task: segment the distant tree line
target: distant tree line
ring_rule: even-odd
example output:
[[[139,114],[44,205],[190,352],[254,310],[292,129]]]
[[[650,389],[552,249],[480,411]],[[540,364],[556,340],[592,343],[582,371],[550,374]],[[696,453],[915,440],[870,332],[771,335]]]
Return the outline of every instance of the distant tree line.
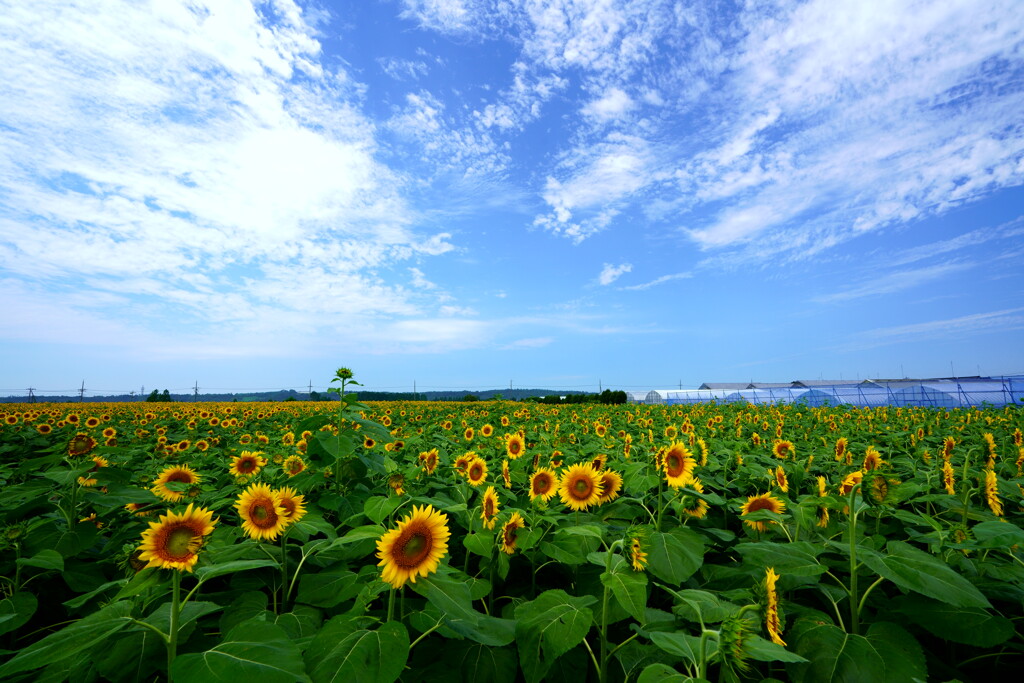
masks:
[[[532,402],[536,402],[544,404],[576,404],[595,403],[611,405],[614,404],[623,404],[627,402],[627,394],[623,391],[613,391],[606,389],[599,394],[569,394],[564,396],[552,395],[527,399]]]
[[[155,389],[146,397],[145,402],[155,403],[157,402],[166,403],[173,402],[168,389],[164,389],[162,393]]]

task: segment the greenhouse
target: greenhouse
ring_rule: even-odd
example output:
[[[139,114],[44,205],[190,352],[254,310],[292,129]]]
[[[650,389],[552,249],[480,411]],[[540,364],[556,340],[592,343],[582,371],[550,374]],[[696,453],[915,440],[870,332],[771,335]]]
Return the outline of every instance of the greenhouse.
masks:
[[[863,407],[898,406],[917,406],[943,408],[980,407],[984,405],[999,407],[1011,404],[1024,406],[1024,376],[988,377],[845,381],[802,380],[789,383],[703,383],[699,389],[653,389],[646,392],[629,392],[629,402],[654,405],[667,405],[712,402],[746,402],[752,404],[799,403],[814,407],[844,405]]]

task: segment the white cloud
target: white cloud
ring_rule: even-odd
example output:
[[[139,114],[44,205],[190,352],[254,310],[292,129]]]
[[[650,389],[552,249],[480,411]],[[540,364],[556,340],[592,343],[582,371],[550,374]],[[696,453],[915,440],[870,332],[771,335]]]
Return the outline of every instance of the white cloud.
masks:
[[[925,340],[932,342],[940,339],[961,338],[987,333],[1012,331],[1024,329],[1024,308],[1014,308],[982,313],[971,314],[954,318],[881,328],[866,331],[859,334],[858,339],[843,347],[843,350],[859,350],[897,343],[911,343]]]
[[[501,350],[517,350],[541,348],[549,345],[555,340],[550,337],[538,337],[536,338],[527,338],[514,341],[504,346],[500,347]]]
[[[400,81],[405,80],[416,80],[428,73],[428,68],[425,62],[404,59],[393,57],[379,58],[377,61],[385,73],[392,78]]]
[[[624,91],[616,87],[611,87],[599,98],[589,102],[582,109],[583,114],[603,122],[618,119],[635,108],[635,103]]]
[[[460,32],[469,28],[472,24],[473,15],[465,0],[403,0],[406,9],[401,13],[403,17],[416,20],[426,28],[438,30],[445,32]]]
[[[682,273],[667,274],[645,283],[622,287],[621,289],[628,291],[640,291],[669,282],[682,279],[688,279],[693,277],[693,274],[688,272],[680,272]]]
[[[631,263],[626,263],[615,266],[611,264],[605,263],[598,278],[598,283],[603,286],[609,285],[618,279],[624,274],[631,272],[633,267]]]
[[[889,294],[920,286],[926,283],[946,278],[955,273],[975,267],[974,263],[945,263],[927,267],[909,270],[886,272],[873,275],[860,285],[829,294],[816,296],[811,299],[817,303],[830,303],[846,301],[871,296]]]

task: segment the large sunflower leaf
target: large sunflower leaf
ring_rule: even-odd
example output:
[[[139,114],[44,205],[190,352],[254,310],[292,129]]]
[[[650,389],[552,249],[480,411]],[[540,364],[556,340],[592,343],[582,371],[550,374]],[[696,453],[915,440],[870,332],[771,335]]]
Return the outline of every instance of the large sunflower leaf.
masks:
[[[37,610],[38,602],[34,594],[25,591],[21,591],[5,599],[0,601],[0,634],[7,633],[21,627],[30,619]]]
[[[743,557],[746,564],[756,568],[763,573],[765,567],[773,567],[780,573],[795,576],[815,576],[823,573],[828,569],[818,561],[817,556],[823,549],[808,542],[797,542],[784,544],[764,541],[737,544],[735,548]]]
[[[466,643],[461,645],[455,657],[459,664],[459,672],[463,681],[487,681],[491,683],[512,683],[515,679],[517,672],[516,660],[514,651],[510,648],[489,647],[478,643]]]
[[[118,602],[88,616],[30,645],[22,650],[12,659],[0,667],[0,678],[5,678],[18,673],[50,665],[102,644],[111,636],[130,625],[131,604],[127,602]]]
[[[640,623],[644,623],[647,598],[647,578],[645,574],[639,572],[635,572],[630,569],[621,568],[616,571],[602,573],[600,577],[602,584],[611,589],[613,594],[623,608]]]
[[[276,567],[278,563],[270,559],[250,559],[246,560],[238,560],[217,564],[202,566],[196,569],[194,575],[202,582],[220,576],[232,574],[243,571],[274,566]]]
[[[579,644],[584,638],[593,624],[593,612],[588,606],[598,602],[593,596],[572,597],[560,589],[545,591],[535,600],[519,605],[515,610],[516,623],[515,636],[519,651],[522,670],[528,683],[537,683],[542,680],[557,658]]]
[[[329,621],[310,643],[305,653],[310,675],[315,683],[392,683],[401,675],[408,657],[410,642],[406,627],[398,622],[387,622],[375,631],[360,627],[366,620],[338,617]]]
[[[180,655],[175,659],[171,672],[175,681],[185,683],[233,682],[243,680],[258,680],[264,683],[309,681],[301,653],[299,649],[280,626],[262,621],[250,620],[235,627],[220,644],[203,653]]]
[[[989,648],[1004,642],[1013,636],[1014,630],[1012,622],[1004,617],[979,608],[969,607],[957,607],[916,594],[897,597],[893,602],[894,609],[907,617],[914,623],[942,639],[979,647]]]
[[[794,683],[860,683],[864,681],[877,681],[881,683],[905,683],[916,679],[926,680],[927,671],[923,652],[914,638],[900,627],[890,623],[880,622],[872,625],[865,636],[849,634],[835,626],[827,624],[818,624],[802,630],[797,635],[793,650],[810,662],[806,664],[798,663],[789,665],[788,670]]]
[[[929,554],[901,541],[891,541],[886,545],[887,555],[864,549],[857,554],[869,568],[904,589],[920,593],[955,606],[986,608],[991,607],[990,603],[976,587],[946,564]]]
[[[680,673],[667,664],[659,663],[655,663],[647,666],[641,673],[637,680],[637,683],[708,683],[706,679],[700,679],[691,677]]]
[[[704,544],[702,537],[693,531],[686,529],[677,529],[668,533],[654,532],[650,534],[645,545],[648,553],[648,564],[650,572],[659,578],[673,585],[678,585],[689,578],[699,569],[703,562]]]

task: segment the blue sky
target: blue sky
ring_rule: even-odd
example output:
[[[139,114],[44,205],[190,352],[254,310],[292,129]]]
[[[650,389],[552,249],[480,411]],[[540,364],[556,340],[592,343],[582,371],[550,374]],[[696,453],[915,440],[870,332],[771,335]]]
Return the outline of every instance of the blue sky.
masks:
[[[1019,0],[907,2],[720,2],[656,0],[347,0],[336,2],[210,0],[145,2],[6,0],[0,18],[0,331],[0,394],[78,388],[100,393],[152,387],[250,390],[323,386],[340,364],[373,389],[528,387],[603,388],[694,387],[704,381],[956,375],[1024,373],[1024,5]]]

